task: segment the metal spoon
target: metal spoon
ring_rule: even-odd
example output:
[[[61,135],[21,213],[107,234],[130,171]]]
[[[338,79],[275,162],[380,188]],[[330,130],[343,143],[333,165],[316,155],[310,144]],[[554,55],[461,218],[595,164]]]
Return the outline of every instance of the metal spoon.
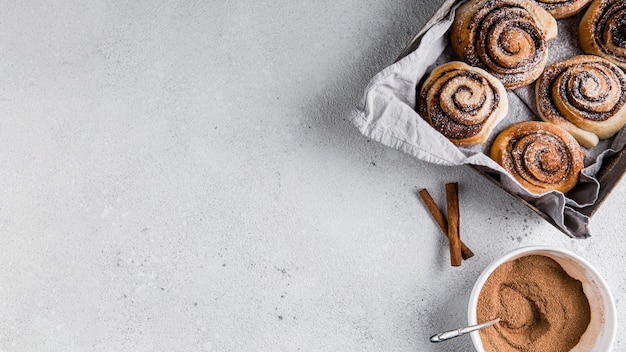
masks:
[[[500,318],[480,324],[465,327],[453,330],[448,331],[438,334],[431,336],[430,341],[434,343],[440,342],[454,338],[477,330],[494,325],[500,321]]]

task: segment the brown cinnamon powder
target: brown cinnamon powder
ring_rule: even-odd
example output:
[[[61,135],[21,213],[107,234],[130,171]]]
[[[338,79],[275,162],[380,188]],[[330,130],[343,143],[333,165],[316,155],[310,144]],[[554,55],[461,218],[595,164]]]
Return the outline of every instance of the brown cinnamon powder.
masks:
[[[502,319],[498,324],[480,331],[480,336],[486,352],[528,352],[532,351],[551,352],[569,351],[577,344],[589,325],[590,319],[590,307],[581,282],[573,278],[554,260],[548,257],[539,255],[531,255],[501,264],[490,276],[480,292],[477,309],[477,318],[480,323],[498,318]]]

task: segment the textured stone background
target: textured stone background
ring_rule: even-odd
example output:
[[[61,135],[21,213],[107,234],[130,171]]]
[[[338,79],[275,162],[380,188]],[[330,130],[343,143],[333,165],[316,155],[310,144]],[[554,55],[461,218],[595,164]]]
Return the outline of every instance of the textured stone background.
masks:
[[[624,232],[626,204],[622,182],[592,220],[592,239],[572,240],[467,168],[448,168],[423,163],[363,138],[347,119],[370,77],[391,62],[443,1],[172,1],[42,1],[2,2],[0,22],[0,351],[471,351],[469,337],[434,346],[427,341],[430,334],[465,324],[467,303],[473,282],[488,263],[511,249],[545,243],[567,248],[588,259],[604,275],[615,295],[619,316],[625,316]],[[441,205],[445,199],[443,183],[459,181],[463,237],[477,255],[459,268],[450,268],[445,241],[414,192],[427,187]],[[616,351],[626,349],[623,339],[618,337]]]

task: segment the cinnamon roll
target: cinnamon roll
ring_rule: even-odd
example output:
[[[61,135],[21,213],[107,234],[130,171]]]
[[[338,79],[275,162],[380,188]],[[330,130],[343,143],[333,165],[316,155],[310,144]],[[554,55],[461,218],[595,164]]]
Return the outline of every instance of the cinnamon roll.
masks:
[[[569,132],[584,146],[589,148],[597,145],[599,139],[606,139],[611,137],[626,124],[626,74],[612,63],[598,56],[580,55],[564,61],[554,63],[547,68],[537,82],[536,87],[536,98],[539,115],[545,121],[559,125]]]
[[[583,17],[579,26],[579,39],[581,47],[585,53],[599,55],[613,62],[622,68],[626,70],[626,2],[622,0],[594,0]]]
[[[484,69],[502,81],[506,89],[515,89],[529,84],[536,80],[544,69],[546,63],[548,46],[546,41],[556,37],[557,31],[556,20],[532,0],[470,0],[464,4],[457,10],[454,22],[450,30],[451,44],[457,56],[467,63]]]
[[[509,126],[497,136],[490,150],[490,156],[505,169],[523,186],[529,191],[537,194],[553,190],[559,191],[564,193],[572,189],[578,182],[580,172],[584,166],[584,152],[575,139],[566,131],[556,125],[544,122],[532,121],[526,121]]]
[[[580,12],[585,6],[591,2],[591,0],[535,0],[536,2],[556,19],[562,19],[570,17]]]
[[[471,145],[483,143],[497,123],[505,116],[508,110],[508,100],[506,92],[501,82],[483,70],[458,61],[454,61],[442,65],[434,69],[423,84],[418,97],[418,113],[434,128],[457,145]]]

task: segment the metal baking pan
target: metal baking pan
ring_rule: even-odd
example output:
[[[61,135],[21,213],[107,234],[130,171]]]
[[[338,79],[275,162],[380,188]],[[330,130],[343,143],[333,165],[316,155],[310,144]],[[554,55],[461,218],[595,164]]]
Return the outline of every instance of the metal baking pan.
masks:
[[[591,218],[621,179],[626,169],[626,148],[623,148],[615,154],[604,159],[601,169],[596,175],[596,178],[600,184],[598,198],[594,204],[579,209],[579,212]],[[418,48],[422,37],[432,26],[449,15],[452,8],[463,0],[446,0],[420,31],[410,40],[408,44],[402,51],[396,60],[399,60]],[[553,219],[519,196],[503,188],[499,182],[487,173],[474,166],[469,166],[488,180],[494,183],[499,187],[527,206],[547,221],[562,231],[555,223]]]

